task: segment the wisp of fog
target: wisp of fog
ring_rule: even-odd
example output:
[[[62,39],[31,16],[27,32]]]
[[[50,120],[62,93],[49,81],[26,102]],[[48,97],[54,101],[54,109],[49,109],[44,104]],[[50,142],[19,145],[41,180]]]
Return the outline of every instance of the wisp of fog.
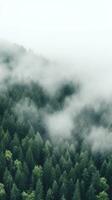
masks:
[[[18,120],[24,120],[24,116],[28,116],[28,118],[33,118],[34,120],[38,120],[39,113],[41,113],[43,121],[51,138],[59,137],[66,138],[70,137],[71,134],[77,134],[79,129],[81,128],[81,132],[83,139],[86,143],[90,145],[93,152],[98,151],[103,152],[112,150],[112,145],[111,141],[112,137],[112,131],[111,127],[112,121],[112,58],[108,62],[108,58],[98,58],[87,61],[80,60],[74,64],[54,62],[46,59],[41,56],[36,55],[30,50],[26,51],[24,47],[13,44],[6,43],[1,41],[0,46],[0,89],[1,95],[9,87],[17,83],[29,85],[33,82],[39,84],[51,99],[57,99],[59,95],[60,88],[67,83],[67,84],[72,83],[73,87],[77,87],[77,91],[73,92],[69,95],[67,95],[63,98],[59,97],[62,101],[60,109],[53,109],[48,105],[40,110],[36,107],[34,102],[33,102],[27,98],[22,98],[12,109],[18,117]]]

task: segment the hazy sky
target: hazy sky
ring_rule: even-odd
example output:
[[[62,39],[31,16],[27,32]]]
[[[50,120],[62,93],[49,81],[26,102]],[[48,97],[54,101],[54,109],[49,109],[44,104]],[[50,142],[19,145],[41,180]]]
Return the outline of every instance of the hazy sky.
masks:
[[[33,49],[40,54],[44,55],[52,59],[62,58],[67,59],[73,61],[77,58],[83,59],[96,59],[96,57],[100,57],[111,58],[112,48],[112,0],[93,0],[95,1],[87,0],[9,0],[0,0],[0,39],[5,39],[9,41],[21,44],[28,48],[32,48]]]

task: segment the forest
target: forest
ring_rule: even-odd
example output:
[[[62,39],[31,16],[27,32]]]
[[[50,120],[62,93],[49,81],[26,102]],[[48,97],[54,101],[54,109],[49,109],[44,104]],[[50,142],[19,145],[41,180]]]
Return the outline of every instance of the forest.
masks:
[[[84,139],[86,134],[88,135],[92,126],[98,127],[102,126],[111,130],[111,127],[105,119],[104,114],[108,114],[111,106],[102,102],[98,110],[96,110],[91,106],[85,106],[74,119],[75,126],[68,137],[61,137],[61,135],[57,135],[53,137],[49,134],[49,130],[44,120],[45,113],[52,114],[56,112],[59,112],[64,108],[65,100],[77,94],[80,90],[80,84],[75,84],[71,81],[65,82],[59,87],[57,92],[53,95],[51,95],[43,88],[39,82],[32,81],[28,83],[24,81],[12,81],[12,77],[9,76],[0,81],[0,159],[0,200],[107,200],[112,199],[112,159],[111,148],[104,152],[101,147],[99,151],[92,151],[91,144]],[[2,72],[1,68],[7,68],[12,74],[13,67],[15,67],[16,57],[15,53],[9,54],[8,51],[0,50],[0,73]],[[20,48],[18,51],[24,53],[25,50]],[[54,126],[59,126],[55,122]]]

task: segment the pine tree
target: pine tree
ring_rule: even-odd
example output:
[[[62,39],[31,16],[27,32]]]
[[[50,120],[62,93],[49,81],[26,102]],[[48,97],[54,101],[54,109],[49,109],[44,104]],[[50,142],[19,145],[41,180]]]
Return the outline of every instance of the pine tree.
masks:
[[[64,181],[60,187],[60,196],[66,196],[67,194],[67,185]]]
[[[26,153],[26,160],[28,165],[31,171],[34,167],[34,162],[35,164],[32,151],[30,145]]]
[[[57,164],[55,168],[55,176],[57,182],[58,180],[61,175],[61,171],[59,165]]]
[[[67,191],[66,194],[67,192],[66,198],[67,196],[67,199],[71,200],[73,196],[73,193],[75,185],[74,184],[72,179],[71,179],[67,181]]]
[[[0,183],[0,200],[5,200],[6,198],[6,194],[4,186],[4,184]]]
[[[96,200],[96,193],[94,188],[92,184],[91,184],[87,192],[87,196],[86,194],[87,200]]]
[[[107,167],[107,163],[105,159],[101,167],[101,176],[105,177],[106,175]]]
[[[109,188],[109,184],[108,186],[107,181],[105,177],[101,177],[100,180],[99,187],[100,191],[107,191]]]
[[[19,189],[24,189],[25,187],[25,175],[23,171],[23,167],[22,169],[18,168],[16,171],[15,178],[15,182]]]
[[[5,157],[3,153],[4,152],[0,152],[0,181],[2,179],[6,166],[6,162]]]
[[[60,199],[59,198],[59,194],[58,189],[59,191],[58,185],[56,181],[54,181],[53,184],[52,189],[54,200]]]
[[[32,149],[34,157],[37,162],[41,164],[43,160],[42,156],[43,152],[42,149],[43,145],[43,141],[41,136],[37,131],[37,134],[36,134],[32,144]]]
[[[108,194],[104,191],[100,192],[97,196],[97,200],[109,200]]]
[[[34,191],[27,193],[23,191],[22,194],[22,200],[35,200],[35,192]]]
[[[41,180],[39,178],[36,185],[35,195],[36,199],[37,200],[43,200],[44,193],[43,190],[43,185]]]
[[[79,181],[78,179],[75,186],[75,190],[72,200],[81,200],[80,187]]]
[[[41,181],[42,179],[43,174],[42,167],[37,165],[37,166],[34,167],[32,174],[32,180],[34,188],[37,182],[39,178]]]
[[[53,200],[53,196],[51,188],[49,188],[47,192],[45,200]]]
[[[51,188],[53,181],[53,172],[52,163],[50,159],[47,159],[44,164],[43,172],[43,176],[44,184],[45,191],[47,191],[50,186]]]
[[[14,183],[11,190],[10,199],[13,200],[20,200],[20,192],[15,183]]]
[[[7,193],[9,196],[13,183],[13,179],[11,174],[9,170],[6,168],[4,174],[3,178],[3,182],[5,186]]]

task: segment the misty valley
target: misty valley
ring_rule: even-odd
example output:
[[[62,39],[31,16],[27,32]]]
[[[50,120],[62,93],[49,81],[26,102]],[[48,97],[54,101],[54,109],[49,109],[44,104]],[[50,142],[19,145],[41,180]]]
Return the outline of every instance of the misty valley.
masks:
[[[6,44],[1,44],[0,47],[0,200],[107,200],[112,199],[112,101],[101,98],[90,98],[93,91],[89,93],[84,88],[82,82],[70,76],[57,70],[56,65],[44,58],[40,56],[35,55],[31,50],[27,51],[22,47],[16,45]]]

